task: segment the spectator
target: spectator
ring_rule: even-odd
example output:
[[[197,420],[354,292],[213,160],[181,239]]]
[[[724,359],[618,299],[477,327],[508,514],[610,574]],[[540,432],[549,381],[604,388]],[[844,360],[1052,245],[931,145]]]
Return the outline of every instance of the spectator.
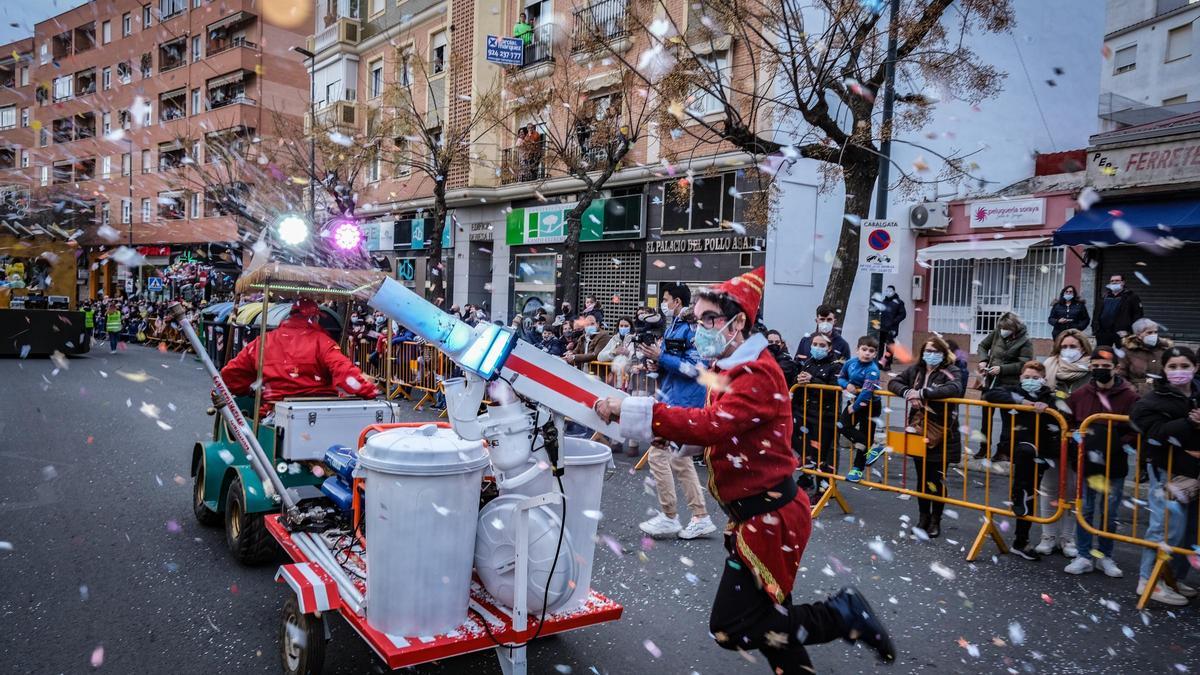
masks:
[[[562,356],[566,353],[565,341],[556,334],[554,328],[550,326],[544,326],[541,335],[541,341],[538,347],[543,351],[554,356]]]
[[[925,439],[925,453],[923,457],[913,456],[914,468],[920,492],[946,496],[945,473],[948,466],[961,462],[962,441],[958,423],[958,404],[936,403],[951,398],[961,398],[964,394],[963,383],[956,370],[953,353],[948,344],[939,337],[931,337],[923,346],[921,359],[888,382],[888,390],[904,398],[908,412],[906,431],[919,432]],[[917,526],[932,538],[940,536],[944,502],[918,497],[919,518]]]
[[[577,322],[582,328],[582,335],[576,340],[574,349],[564,357],[568,362],[577,367],[581,367],[596,360],[602,348],[608,343],[610,336],[607,332],[600,329],[599,324],[595,316],[589,315],[582,318]]]
[[[1082,439],[1084,461],[1082,469],[1084,481],[1081,518],[1102,532],[1116,532],[1128,465],[1125,448],[1136,445],[1136,434],[1128,423],[1101,423],[1088,426],[1088,436]],[[1129,416],[1138,397],[1136,390],[1124,379],[1114,374],[1116,360],[1113,348],[1101,345],[1091,354],[1089,382],[1073,392],[1066,400],[1073,428],[1090,416],[1103,413]],[[1063,570],[1070,574],[1084,574],[1099,568],[1106,576],[1118,578],[1124,574],[1112,558],[1114,539],[1100,536],[1096,549],[1092,548],[1093,535],[1078,522],[1075,526],[1075,545],[1077,557]]]
[[[518,21],[514,26],[512,36],[521,39],[523,45],[527,46],[532,42],[533,36],[533,27],[528,21],[526,12],[521,12]]]
[[[604,323],[604,318],[603,311],[593,296],[585,296],[584,305],[584,309],[580,312],[579,317],[582,318],[589,316],[594,316],[596,320],[597,325],[603,327]]]
[[[786,344],[778,330],[766,330],[766,335],[768,343],[768,349],[780,367],[784,374],[785,380],[790,385],[795,379],[798,373],[798,366],[792,358]]]
[[[1040,560],[1040,555],[1029,540],[1032,522],[1024,518],[1034,514],[1033,501],[1038,500],[1039,486],[1045,487],[1041,478],[1046,465],[1058,461],[1060,444],[1058,423],[1053,416],[1041,414],[1056,404],[1055,391],[1046,385],[1046,368],[1042,363],[1031,360],[1022,365],[1018,373],[1019,384],[993,387],[984,392],[984,400],[991,403],[1033,406],[1033,411],[1020,411],[1013,415],[1003,410],[1005,418],[1012,418],[1013,448],[1012,465],[1013,475],[1010,484],[1010,498],[1013,512],[1017,517],[1012,553],[1029,561]]]
[[[1071,328],[1060,333],[1053,346],[1051,355],[1042,362],[1046,369],[1046,385],[1054,391],[1059,401],[1064,400],[1072,393],[1090,382],[1090,364],[1091,344],[1081,331]],[[1045,497],[1039,504],[1039,517],[1049,518],[1055,513],[1061,500],[1071,501],[1074,496],[1075,477],[1070,465],[1063,467],[1057,461],[1047,466],[1043,472],[1042,491]],[[1042,525],[1042,536],[1035,550],[1041,555],[1050,555],[1058,547],[1068,559],[1077,557],[1076,538],[1068,518],[1061,518],[1056,521]],[[1066,492],[1060,492],[1059,471],[1066,471]]]
[[[627,390],[630,368],[635,351],[632,332],[632,320],[626,317],[618,319],[617,334],[610,338],[607,344],[601,351],[598,357],[599,362],[609,362],[613,386],[623,390]]]
[[[969,366],[965,354],[960,348],[955,340],[947,338],[946,343],[950,350],[954,358],[954,365],[965,395],[969,378]]]
[[[1160,335],[1160,326],[1149,318],[1142,317],[1132,324],[1132,334],[1122,339],[1120,346],[1122,350],[1116,372],[1131,383],[1142,397],[1153,389],[1149,374],[1161,371],[1161,358],[1163,353],[1174,346],[1171,340]]]
[[[535,124],[531,122],[524,129],[524,142],[521,152],[521,159],[523,166],[523,173],[522,180],[535,180],[539,177],[543,156],[543,139]]]
[[[1025,363],[1033,358],[1033,346],[1028,336],[1026,327],[1016,313],[1006,312],[998,320],[994,331],[979,344],[979,353],[982,358],[978,370],[982,390],[1020,387],[1020,375]],[[1012,415],[1000,411],[1001,427],[998,433],[993,428],[993,415],[985,411],[987,433],[996,441],[996,450],[991,459],[992,469],[1000,473],[1007,472],[1010,453]],[[987,459],[986,444],[982,442],[975,460]],[[983,468],[978,465],[969,468]]]
[[[821,470],[827,473],[836,473],[837,453],[837,412],[839,393],[831,390],[804,387],[808,385],[835,385],[843,363],[833,356],[830,337],[823,334],[812,335],[809,358],[801,362],[792,361],[799,371],[794,380],[802,388],[792,392],[793,424],[792,449],[800,456],[801,464],[804,468]],[[808,474],[801,474],[799,481],[806,490],[815,488]],[[815,457],[811,455],[809,451],[815,451]]]
[[[832,345],[833,355],[836,360],[844,360],[850,356],[850,348],[847,342],[841,335],[836,326],[837,315],[835,309],[829,305],[820,305],[816,311],[816,328],[814,332],[804,336],[799,343],[795,357],[796,361],[801,362],[809,357],[812,336],[816,334],[824,334],[830,338]]]
[[[1195,490],[1195,479],[1200,473],[1200,381],[1196,381],[1197,357],[1193,351],[1185,347],[1175,347],[1162,353],[1162,365],[1152,389],[1133,406],[1131,422],[1141,434],[1149,468],[1150,488],[1148,492],[1149,524],[1143,536],[1149,541],[1161,541],[1171,546],[1189,548],[1196,542],[1198,496]],[[1159,580],[1150,599],[1164,604],[1184,607],[1197,591],[1184,582],[1189,566],[1186,556],[1172,555],[1167,567],[1174,579],[1174,584]],[[1143,594],[1155,567],[1157,550],[1145,549],[1142,554],[1137,592]]]
[[[1068,285],[1062,289],[1059,297],[1051,307],[1048,323],[1052,328],[1052,337],[1057,338],[1062,331],[1069,329],[1082,331],[1087,328],[1091,320],[1085,304],[1079,296],[1075,287]]]
[[[841,432],[851,443],[854,450],[853,466],[846,476],[846,481],[857,482],[862,480],[866,466],[874,463],[883,452],[882,447],[873,446],[874,418],[879,414],[879,406],[873,392],[879,387],[881,374],[875,359],[878,352],[878,341],[869,336],[862,336],[857,343],[856,358],[846,360],[838,376],[838,383],[851,399],[841,414],[839,421]]]
[[[876,304],[881,313],[879,329],[881,350],[886,353],[888,348],[895,340],[898,335],[901,323],[907,316],[905,303],[899,297],[894,286],[888,285],[884,290],[882,300]]]
[[[665,403],[673,407],[696,408],[705,406],[707,389],[696,380],[696,366],[701,361],[694,345],[695,325],[689,309],[692,294],[685,284],[664,283],[661,287],[660,305],[668,322],[664,329],[664,337],[657,344],[639,345],[639,351],[648,362],[656,365],[659,376],[659,397]],[[673,534],[684,540],[710,535],[717,530],[709,515],[694,463],[691,458],[678,451],[678,446],[656,437],[648,450],[648,462],[654,481],[660,509],[652,518],[639,524],[639,529],[652,536],[668,536]],[[678,517],[677,500],[674,482],[678,479],[691,512],[691,518],[687,527],[683,527]]]
[[[1123,274],[1112,274],[1092,321],[1092,332],[1098,344],[1119,345],[1121,339],[1131,334],[1133,322],[1143,317],[1142,302],[1136,294],[1126,288]]]
[[[571,323],[578,317],[574,312],[570,303],[568,302],[563,302],[560,307],[560,311],[558,315],[557,314],[554,323],[557,325],[565,325]]]

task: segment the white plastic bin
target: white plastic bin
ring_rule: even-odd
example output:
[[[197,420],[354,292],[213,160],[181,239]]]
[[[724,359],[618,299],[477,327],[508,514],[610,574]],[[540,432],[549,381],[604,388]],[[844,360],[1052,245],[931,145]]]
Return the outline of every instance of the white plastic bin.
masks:
[[[564,492],[567,498],[566,527],[574,546],[575,564],[575,587],[571,594],[549,608],[553,611],[570,611],[581,605],[589,595],[595,548],[595,541],[601,514],[602,493],[606,468],[611,458],[611,450],[607,445],[582,438],[564,437],[561,446],[561,461],[564,467],[562,479]],[[557,482],[547,467],[536,478],[520,488],[520,492],[529,496],[558,491]],[[557,512],[559,507],[553,504],[550,508]]]
[[[368,542],[366,612],[369,625],[385,633],[398,636],[429,636],[451,631],[467,620],[481,481],[488,459],[481,441],[464,441],[451,431],[431,424],[420,427],[388,430],[370,437],[359,456],[359,472],[366,477],[366,534]]]

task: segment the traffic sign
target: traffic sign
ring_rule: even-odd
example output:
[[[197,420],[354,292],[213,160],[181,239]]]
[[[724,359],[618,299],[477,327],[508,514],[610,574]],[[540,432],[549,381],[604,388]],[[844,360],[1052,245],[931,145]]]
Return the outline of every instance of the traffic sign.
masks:
[[[490,35],[486,37],[486,60],[495,63],[502,65],[519,66],[523,65],[524,43],[521,38],[509,37],[501,37]]]
[[[890,220],[864,220],[860,222],[859,272],[894,274],[899,273],[899,262],[895,242],[895,235],[899,230],[898,222]]]
[[[163,283],[163,279],[160,277],[149,277],[147,280],[147,290],[155,292],[160,292],[164,289]]]

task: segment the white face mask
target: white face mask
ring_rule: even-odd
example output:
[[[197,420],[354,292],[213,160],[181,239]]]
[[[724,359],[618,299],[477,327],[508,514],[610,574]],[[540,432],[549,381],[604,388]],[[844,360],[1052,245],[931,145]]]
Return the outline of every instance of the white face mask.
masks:
[[[831,322],[824,321],[826,322],[819,322],[817,325],[818,331],[823,334],[830,334],[834,328],[834,324]]]
[[[1066,362],[1073,363],[1079,360],[1082,356],[1082,352],[1080,349],[1072,348],[1065,348],[1060,351],[1060,358]]]
[[[1123,288],[1123,284],[1119,283],[1111,283],[1107,285],[1108,290],[1115,294],[1120,292]]]
[[[1012,331],[1008,329],[1000,329],[999,333],[1002,338],[1007,338],[1011,336],[1012,335]]]
[[[1149,334],[1142,337],[1142,341],[1144,345],[1151,347],[1157,346],[1158,338],[1158,334]]]

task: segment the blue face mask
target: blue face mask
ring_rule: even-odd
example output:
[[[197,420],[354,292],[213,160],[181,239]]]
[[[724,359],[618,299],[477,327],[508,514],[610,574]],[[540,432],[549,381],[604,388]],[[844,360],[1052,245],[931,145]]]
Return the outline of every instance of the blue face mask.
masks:
[[[589,325],[584,328],[587,335],[592,335],[598,332],[598,327],[594,325]]]
[[[821,360],[825,358],[829,355],[829,350],[825,347],[810,347],[810,357],[816,360]]]
[[[620,336],[625,336],[629,334],[631,328],[624,326],[620,326],[622,327],[618,327],[618,332]]]
[[[942,364],[945,356],[940,352],[924,352],[922,357],[925,364],[932,368],[934,368]]]
[[[1021,380],[1021,386],[1028,394],[1034,394],[1042,388],[1044,381],[1040,378],[1028,378]]]
[[[706,359],[713,359],[721,356],[731,340],[722,335],[722,329],[716,328],[707,328],[702,327],[697,327],[694,339],[695,346],[700,357]]]

